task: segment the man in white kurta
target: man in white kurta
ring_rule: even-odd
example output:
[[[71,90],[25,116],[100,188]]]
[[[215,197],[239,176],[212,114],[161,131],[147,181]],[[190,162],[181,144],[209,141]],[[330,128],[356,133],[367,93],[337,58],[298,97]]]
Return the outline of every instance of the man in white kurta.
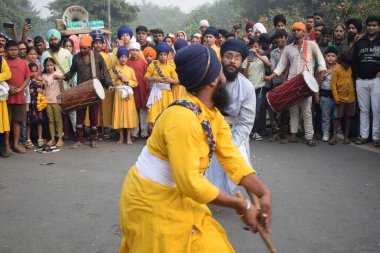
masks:
[[[228,40],[221,46],[221,51],[223,71],[227,80],[226,86],[229,96],[229,105],[225,108],[222,109],[222,114],[224,115],[227,122],[231,127],[233,143],[238,147],[242,155],[250,165],[250,160],[249,135],[253,127],[255,116],[256,99],[254,87],[248,79],[242,75],[239,71],[243,62],[248,54],[248,50],[244,43],[239,40]],[[210,162],[209,168],[206,170],[205,174],[209,181],[225,193],[233,194],[237,186],[227,176],[221,165],[215,156],[213,156]]]

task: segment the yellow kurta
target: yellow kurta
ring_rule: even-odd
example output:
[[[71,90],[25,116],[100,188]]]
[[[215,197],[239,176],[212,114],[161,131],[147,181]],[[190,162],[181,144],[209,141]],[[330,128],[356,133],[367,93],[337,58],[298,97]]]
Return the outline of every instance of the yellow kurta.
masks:
[[[183,86],[179,84],[174,84],[173,86],[172,84],[172,88],[173,98],[175,100],[182,100],[184,97],[186,93],[186,88]],[[171,60],[168,60],[168,65],[170,65],[174,67],[174,69],[176,68],[175,63],[173,59],[169,59]]]
[[[216,53],[216,54],[218,58],[220,62],[221,60],[220,51],[220,47],[219,47],[214,44],[214,45],[211,46],[211,48],[213,48]]]
[[[5,101],[0,101],[0,133],[9,132],[10,130],[10,124],[9,119],[7,106],[7,102]],[[2,60],[1,70],[0,77],[0,82],[6,81],[10,79],[12,74],[11,73],[10,69],[5,59],[3,57]]]
[[[122,99],[122,91],[115,91],[114,99],[113,112],[113,117],[112,126],[114,129],[129,128],[134,128],[138,126],[138,117],[133,95],[130,95],[130,99]],[[129,83],[128,86],[133,88],[138,86],[138,82],[133,69],[127,66],[120,66],[120,65],[116,67],[117,71],[121,72],[120,75],[127,79]],[[125,86],[120,79],[116,78],[116,76],[112,71],[112,75],[113,83],[117,86]]]
[[[108,126],[112,125],[113,100],[114,95],[113,91],[109,91],[108,89],[104,89],[105,94],[105,98],[101,102],[101,110],[99,110],[98,122],[98,126],[108,127]],[[109,73],[112,73],[112,60],[108,53],[101,52],[100,54],[103,58],[106,64],[107,70],[108,68]],[[87,108],[85,123],[86,126],[90,126],[89,113],[89,109]]]
[[[331,84],[331,88],[334,100],[337,102],[347,103],[351,103],[355,101],[355,93],[354,82],[352,76],[352,71],[351,67],[347,69],[344,69],[343,66],[339,65],[333,69]]]
[[[215,109],[209,110],[194,96],[187,94],[185,98],[201,108],[202,112],[198,117],[190,110],[182,106],[177,105],[169,108],[161,115],[155,126],[151,136],[147,142],[147,148],[152,155],[169,162],[175,187],[169,187],[141,177],[135,166],[130,169],[124,183],[121,194],[120,203],[121,228],[123,237],[119,253],[135,252],[164,253],[208,253],[212,252],[225,253],[234,252],[223,229],[212,217],[211,213],[206,204],[214,200],[219,195],[219,189],[210,183],[203,174],[209,163],[209,148],[207,140],[207,135],[201,124],[205,118],[209,119],[216,142],[215,154],[228,174],[235,184],[239,184],[242,178],[255,172],[241,156],[240,152],[232,142],[230,129],[220,112]],[[191,231],[195,229],[195,234]]]
[[[162,99],[156,102],[149,108],[148,113],[148,123],[154,123],[156,119],[165,108],[174,101],[173,94],[171,90],[161,90],[162,95]],[[163,76],[172,78],[173,79],[178,80],[178,76],[175,70],[175,67],[171,64],[162,65],[159,61],[155,60],[148,66],[147,72],[145,76],[148,77],[159,77],[159,75],[153,63],[154,62],[158,62],[157,63],[162,72]]]

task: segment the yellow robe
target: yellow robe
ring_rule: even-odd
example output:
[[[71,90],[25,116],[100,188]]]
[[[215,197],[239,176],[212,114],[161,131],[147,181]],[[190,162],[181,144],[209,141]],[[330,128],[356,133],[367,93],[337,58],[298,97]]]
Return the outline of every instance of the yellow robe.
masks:
[[[235,184],[239,184],[243,177],[255,172],[244,159],[232,141],[230,128],[219,111],[215,108],[210,110],[203,105],[198,99],[188,93],[185,98],[201,108],[202,112],[198,117],[191,110],[179,105],[170,107],[162,113],[154,128],[151,136],[147,142],[147,148],[151,154],[169,163],[175,187],[169,187],[141,177],[135,166],[130,169],[124,182],[120,199],[121,229],[123,236],[119,253],[136,252],[163,253],[209,253],[213,252],[224,253],[234,252],[222,227],[212,218],[212,214],[206,204],[214,200],[219,194],[219,189],[210,183],[203,174],[209,163],[209,148],[207,140],[207,135],[201,124],[205,118],[209,120],[216,142],[215,154],[228,174]]]
[[[115,91],[114,99],[113,112],[113,119],[112,126],[114,129],[129,128],[134,128],[138,126],[138,117],[133,95],[132,94],[128,100],[122,98],[122,91]],[[127,79],[129,83],[128,86],[134,88],[138,86],[138,82],[133,69],[125,65],[120,67],[120,65],[116,67],[117,71],[121,72],[120,75]],[[113,72],[112,74],[113,83],[117,86],[125,86],[120,79],[119,80]]]
[[[220,47],[219,47],[214,44],[214,45],[211,46],[211,48],[213,48],[216,53],[216,54],[218,58],[220,62],[221,60],[220,51]]]
[[[7,107],[7,102],[5,101],[0,101],[0,133],[9,132],[10,130],[10,125]],[[3,57],[2,59],[2,63],[0,77],[0,82],[6,81],[10,79],[12,75],[9,67],[5,59]]]
[[[184,97],[186,93],[186,88],[183,86],[179,84],[174,84],[173,86],[172,84],[172,88],[173,98],[175,100],[182,100]],[[168,64],[174,67],[174,70],[176,67],[173,59],[169,60],[168,59]]]
[[[170,104],[174,101],[173,94],[171,90],[170,91],[166,90],[161,90],[162,95],[162,99],[156,102],[149,108],[148,113],[148,123],[154,123],[156,119],[163,110]],[[153,62],[156,62],[161,70],[163,76],[172,78],[173,79],[178,80],[178,76],[173,65],[170,64],[162,65],[159,61],[155,60],[148,66],[147,72],[145,76],[148,77],[159,77],[159,75],[156,69]]]

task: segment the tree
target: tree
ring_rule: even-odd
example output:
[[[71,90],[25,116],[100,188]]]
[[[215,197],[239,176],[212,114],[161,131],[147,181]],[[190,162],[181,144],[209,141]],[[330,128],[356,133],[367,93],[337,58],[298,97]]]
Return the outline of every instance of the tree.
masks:
[[[78,5],[84,7],[88,11],[91,20],[103,20],[106,27],[108,27],[108,23],[107,0],[56,0],[49,3],[47,7],[51,10],[51,14],[50,19],[62,18],[62,16],[67,7],[74,5]],[[131,22],[137,18],[137,13],[139,12],[139,8],[133,4],[127,3],[123,0],[112,0],[111,3],[111,29],[113,34],[116,34],[119,26],[127,24],[129,22]]]
[[[21,39],[22,28],[25,22],[25,18],[31,18],[32,23],[36,23],[40,22],[39,11],[36,11],[30,0],[2,0],[0,3],[0,24],[3,24],[4,22],[11,23],[15,23],[19,35],[19,39]],[[12,35],[9,29],[3,28],[2,27],[2,31],[8,35],[12,38]]]

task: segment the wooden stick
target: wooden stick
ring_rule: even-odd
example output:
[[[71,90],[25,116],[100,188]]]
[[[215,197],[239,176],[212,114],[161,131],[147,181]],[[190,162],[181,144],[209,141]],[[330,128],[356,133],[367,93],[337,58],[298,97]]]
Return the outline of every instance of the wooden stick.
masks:
[[[269,240],[264,230],[264,229],[261,224],[257,223],[257,229],[261,238],[268,249],[270,253],[277,253],[277,252],[274,246]],[[255,203],[253,203],[253,207],[251,208],[257,208],[258,203],[258,198],[252,193],[253,197],[254,195]],[[236,191],[236,196],[239,198],[244,199],[242,194],[239,190],[237,193]]]

